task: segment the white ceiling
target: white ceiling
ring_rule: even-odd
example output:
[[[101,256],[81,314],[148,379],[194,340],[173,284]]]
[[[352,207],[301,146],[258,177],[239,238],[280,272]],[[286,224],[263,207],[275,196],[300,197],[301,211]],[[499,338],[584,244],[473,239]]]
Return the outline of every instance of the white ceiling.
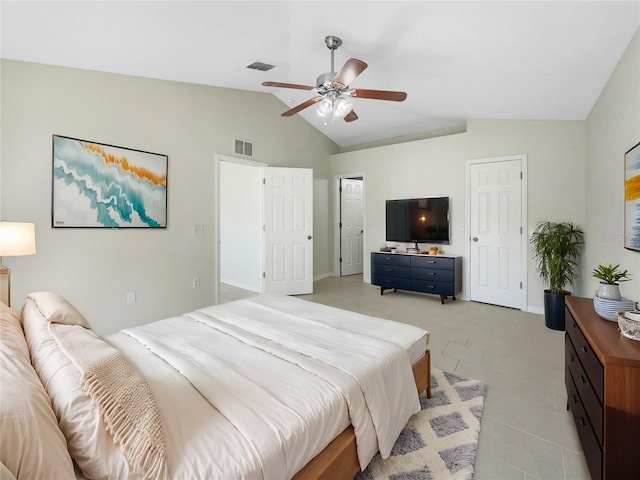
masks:
[[[314,92],[261,87],[264,80],[313,85],[317,76],[330,70],[330,52],[323,41],[326,35],[337,35],[344,43],[335,53],[336,71],[351,57],[365,61],[370,66],[352,83],[351,87],[406,91],[409,97],[402,103],[356,98],[352,102],[360,120],[349,123],[340,120],[326,126],[312,106],[300,114],[339,145],[345,147],[465,125],[471,118],[584,120],[640,23],[640,1],[469,1],[296,1],[222,2],[218,1],[128,2],[124,1],[46,2],[0,2],[1,58],[272,93],[283,101],[283,111],[314,96]],[[277,66],[268,73],[245,68],[256,60]]]

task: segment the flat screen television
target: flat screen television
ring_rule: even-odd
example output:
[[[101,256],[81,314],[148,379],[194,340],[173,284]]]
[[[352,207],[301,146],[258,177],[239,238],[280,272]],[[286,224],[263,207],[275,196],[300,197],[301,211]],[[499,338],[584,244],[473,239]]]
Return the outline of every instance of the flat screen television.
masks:
[[[416,249],[418,243],[450,244],[449,197],[433,197],[431,198],[386,200],[386,240],[391,241],[416,243]]]

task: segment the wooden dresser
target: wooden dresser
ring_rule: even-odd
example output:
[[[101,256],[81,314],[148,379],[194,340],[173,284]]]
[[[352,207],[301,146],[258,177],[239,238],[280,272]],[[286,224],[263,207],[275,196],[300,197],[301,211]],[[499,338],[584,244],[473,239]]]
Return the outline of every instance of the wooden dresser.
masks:
[[[566,301],[565,317],[566,323],[565,348],[565,381],[568,397],[568,408],[572,411],[592,479],[606,479],[610,480],[640,478],[640,342],[625,338],[618,330],[617,323],[601,319],[595,312],[592,299],[567,296]]]

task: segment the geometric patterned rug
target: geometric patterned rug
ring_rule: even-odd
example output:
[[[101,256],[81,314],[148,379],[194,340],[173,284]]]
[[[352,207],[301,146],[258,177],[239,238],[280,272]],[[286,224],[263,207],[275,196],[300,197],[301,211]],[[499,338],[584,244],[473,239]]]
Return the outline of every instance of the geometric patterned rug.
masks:
[[[420,396],[422,410],[410,418],[392,450],[390,457],[383,461],[378,453],[365,470],[357,474],[354,480],[418,480],[471,479],[473,474],[486,389],[486,384],[480,381],[466,379],[455,374],[444,372],[432,367],[432,399],[426,399],[426,393]]]

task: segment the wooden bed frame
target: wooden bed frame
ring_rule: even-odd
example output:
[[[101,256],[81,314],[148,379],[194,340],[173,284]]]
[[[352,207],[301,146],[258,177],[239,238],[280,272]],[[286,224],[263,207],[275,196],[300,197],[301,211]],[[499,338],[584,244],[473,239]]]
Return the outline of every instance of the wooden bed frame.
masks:
[[[336,437],[333,441],[294,476],[294,480],[303,480],[338,479],[351,480],[360,469],[357,453],[354,428],[350,425]],[[428,349],[425,354],[413,366],[413,372],[419,394],[426,390],[428,398],[431,398],[431,374],[430,353]]]

